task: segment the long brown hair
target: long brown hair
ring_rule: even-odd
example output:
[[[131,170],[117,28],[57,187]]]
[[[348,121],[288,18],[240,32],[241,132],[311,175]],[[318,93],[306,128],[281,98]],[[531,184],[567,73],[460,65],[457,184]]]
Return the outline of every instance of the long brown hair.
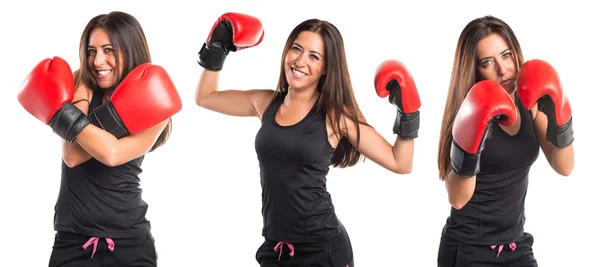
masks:
[[[325,49],[325,74],[320,78],[317,88],[320,95],[317,104],[317,110],[326,114],[335,134],[340,141],[332,157],[331,166],[342,168],[353,166],[359,161],[362,156],[360,152],[352,145],[346,137],[342,137],[341,124],[344,116],[353,121],[357,130],[357,139],[360,143],[360,137],[359,124],[363,124],[367,125],[363,120],[363,115],[359,108],[355,98],[347,64],[343,39],[338,29],[331,22],[315,19],[309,19],[304,21],[295,27],[290,34],[286,42],[282,55],[279,79],[273,99],[280,93],[287,93],[289,85],[285,75],[285,56],[291,48],[294,41],[302,32],[307,31],[319,34],[323,38]]]
[[[91,19],[85,27],[80,38],[79,54],[80,60],[80,69],[75,72],[75,88],[84,85],[94,91],[99,91],[104,92],[104,95],[111,95],[118,84],[136,67],[145,63],[151,63],[151,57],[145,34],[138,20],[130,14],[118,11],[114,11],[107,14],[98,15]],[[107,89],[99,88],[92,69],[89,68],[88,61],[88,48],[90,36],[92,31],[97,28],[101,28],[105,29],[113,46],[116,60],[116,67],[117,82],[113,88]],[[172,120],[169,118],[168,124],[160,135],[150,151],[152,151],[166,143],[171,132],[172,126]],[[120,53],[123,52],[124,64],[124,68],[122,72],[118,69],[120,65]]]
[[[452,134],[453,123],[459,108],[471,87],[480,80],[477,69],[477,64],[476,47],[479,41],[488,36],[495,33],[501,36],[513,52],[513,58],[516,62],[517,72],[524,62],[521,48],[516,36],[507,23],[493,16],[485,16],[470,21],[463,30],[458,41],[455,53],[454,61],[441,128],[438,149],[438,160],[439,178],[444,181],[451,169],[450,156],[451,143],[453,139]],[[518,95],[515,90],[515,98],[518,99]]]

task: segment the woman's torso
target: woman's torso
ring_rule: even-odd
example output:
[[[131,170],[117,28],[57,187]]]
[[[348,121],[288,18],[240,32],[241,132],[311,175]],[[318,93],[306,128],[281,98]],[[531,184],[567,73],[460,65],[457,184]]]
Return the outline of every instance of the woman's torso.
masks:
[[[520,101],[516,101],[521,117],[519,132],[512,136],[507,133],[496,123],[492,123],[492,138],[487,141],[480,160],[480,171],[476,178],[475,192],[469,202],[461,210],[451,209],[451,214],[447,221],[447,233],[451,238],[467,243],[487,245],[511,243],[523,235],[525,216],[524,208],[530,168],[537,159],[539,152],[539,144],[535,132],[533,119],[530,111],[526,110]]]
[[[121,165],[113,167],[107,166],[93,158],[72,168],[68,167],[63,160],[62,167],[61,184],[55,210],[54,227],[56,231],[63,231],[76,233],[84,235],[114,238],[121,238],[144,235],[150,233],[150,223],[145,217],[148,206],[146,202],[142,200],[139,175],[142,171],[141,166],[144,155]],[[102,104],[102,93],[94,93],[89,108],[90,112],[95,108]]]
[[[300,243],[317,242],[335,237],[339,232],[339,223],[335,213],[331,198],[326,186],[326,179],[334,149],[329,142],[326,123],[326,114],[318,112],[315,105],[305,117],[296,124],[285,126],[280,125],[276,119],[277,113],[286,95],[280,93],[269,106],[264,113],[261,127],[257,133],[255,141],[255,146],[260,168],[262,192],[263,236],[268,239]]]

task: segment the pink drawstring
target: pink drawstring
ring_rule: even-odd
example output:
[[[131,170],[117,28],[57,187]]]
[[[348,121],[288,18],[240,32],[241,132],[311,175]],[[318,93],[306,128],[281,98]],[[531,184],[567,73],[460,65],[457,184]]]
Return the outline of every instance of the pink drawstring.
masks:
[[[92,259],[94,255],[95,254],[99,238],[100,237],[91,237],[82,247],[85,251],[89,245],[93,244],[93,251],[91,257]],[[108,249],[111,251],[115,250],[114,249],[114,243],[112,239],[110,238],[105,238],[106,241],[108,245]]]
[[[294,248],[292,244],[288,242],[284,242],[280,241],[281,242],[278,242],[274,248],[275,251],[278,251],[278,249],[280,253],[279,254],[278,261],[280,258],[283,250],[283,246],[284,244],[287,245],[290,250],[290,254],[289,252],[290,257],[293,257],[294,253]]]
[[[513,242],[509,244],[510,249],[513,251],[516,249],[516,244],[517,243]],[[497,258],[503,249],[504,245],[500,245],[498,248],[498,249]],[[492,245],[491,248],[492,250],[495,249],[497,245]]]

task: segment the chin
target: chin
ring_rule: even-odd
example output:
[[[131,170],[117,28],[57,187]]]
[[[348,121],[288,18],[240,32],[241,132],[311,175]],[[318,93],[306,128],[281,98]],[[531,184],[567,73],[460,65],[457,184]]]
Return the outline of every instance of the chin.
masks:
[[[114,82],[101,81],[97,81],[97,84],[99,88],[104,89],[110,89],[114,87],[116,83]]]
[[[287,78],[287,81],[286,79],[288,86],[288,87],[293,88],[298,88],[302,86],[302,83],[301,83],[296,80],[292,78]]]
[[[508,92],[506,93],[511,94],[515,91],[516,87],[513,85],[509,86],[504,87],[503,85],[503,88]]]

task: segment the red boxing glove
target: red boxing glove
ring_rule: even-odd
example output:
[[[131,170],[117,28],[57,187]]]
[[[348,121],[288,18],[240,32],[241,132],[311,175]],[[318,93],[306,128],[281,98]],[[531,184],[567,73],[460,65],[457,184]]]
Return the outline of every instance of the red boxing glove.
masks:
[[[89,121],[83,112],[73,105],[71,102],[74,96],[74,80],[72,72],[67,62],[58,56],[51,59],[47,58],[38,63],[26,78],[18,95],[18,100],[25,110],[42,122],[51,127],[54,132],[67,142],[72,143],[77,135],[89,124]]]
[[[400,62],[396,60],[386,60],[377,67],[375,78],[375,88],[378,96],[383,98],[388,97],[390,103],[397,107],[397,114],[393,130],[394,133],[405,139],[413,139],[418,137],[418,132],[420,125],[420,114],[419,109],[421,105],[420,98],[414,81],[412,76],[404,65]]]
[[[526,62],[522,67],[519,73],[517,80],[518,92],[524,107],[530,110],[538,103],[538,110],[544,113],[548,118],[548,125],[546,131],[546,139],[559,148],[563,148],[571,145],[574,140],[574,134],[572,126],[571,106],[567,98],[563,93],[562,86],[557,72],[550,64],[542,60],[535,59]]]
[[[98,107],[91,112],[89,117],[93,124],[111,133],[118,138],[138,133],[152,127],[169,118],[180,111],[182,107],[182,103],[179,95],[171,79],[167,73],[161,66],[145,63],[132,70],[118,86],[111,97],[111,100]]]
[[[214,71],[220,71],[229,52],[234,52],[255,46],[261,43],[264,36],[264,32],[261,21],[259,19],[249,15],[231,12],[221,15],[213,25],[206,41],[199,52],[199,64],[206,69]]]
[[[451,148],[451,161],[454,173],[466,177],[471,177],[479,174],[480,155],[484,148],[485,142],[491,138],[491,123],[495,122],[509,126],[515,123],[516,119],[516,108],[510,96],[500,84],[490,80],[484,80],[477,83],[471,88],[459,109],[454,122],[452,131],[453,141]]]

